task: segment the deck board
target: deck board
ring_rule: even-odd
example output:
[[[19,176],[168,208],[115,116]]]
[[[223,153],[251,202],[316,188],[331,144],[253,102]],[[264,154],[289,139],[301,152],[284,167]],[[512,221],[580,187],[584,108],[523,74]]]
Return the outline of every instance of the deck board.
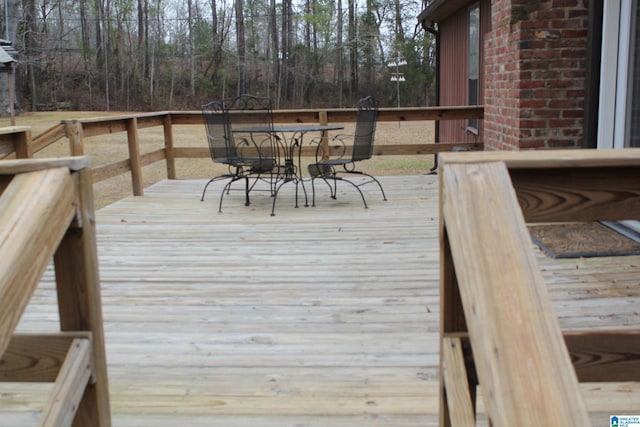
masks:
[[[381,177],[389,200],[384,202],[374,186],[363,187],[370,208],[365,210],[354,189],[343,185],[337,201],[329,199],[327,188],[318,187],[317,207],[293,208],[293,185],[284,186],[279,198],[275,217],[270,217],[271,197],[254,192],[251,207],[244,207],[241,192],[226,196],[222,215],[217,212],[218,183],[210,185],[205,202],[199,202],[204,180],[166,180],[146,189],[144,197],[128,197],[97,212],[97,235],[111,401],[114,426],[351,426],[437,426],[439,312],[438,177],[426,175],[405,177]],[[553,260],[536,250],[562,328],[571,329],[619,327],[640,328],[640,257]],[[0,384],[0,426],[32,425],[46,399],[47,386]],[[58,329],[52,268],[49,267],[20,324],[20,332],[46,332]],[[640,385],[631,383],[611,386],[582,386],[595,425],[604,425],[622,399],[603,400],[601,395],[634,396]]]

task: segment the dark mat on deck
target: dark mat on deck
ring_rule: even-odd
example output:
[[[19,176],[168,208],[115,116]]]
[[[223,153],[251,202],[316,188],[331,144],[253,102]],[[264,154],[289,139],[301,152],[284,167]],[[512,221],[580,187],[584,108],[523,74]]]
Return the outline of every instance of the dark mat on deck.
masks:
[[[609,256],[640,255],[640,243],[637,242],[598,222],[590,223],[536,225],[528,227],[534,242],[550,256],[556,258],[600,257]]]

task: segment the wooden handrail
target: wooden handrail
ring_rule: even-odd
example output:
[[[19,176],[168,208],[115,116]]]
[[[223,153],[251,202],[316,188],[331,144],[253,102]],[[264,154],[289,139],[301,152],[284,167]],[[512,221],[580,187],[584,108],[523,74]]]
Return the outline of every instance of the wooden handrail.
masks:
[[[5,157],[13,153],[18,157],[29,157],[65,137],[69,140],[69,154],[73,156],[85,155],[84,142],[85,138],[122,132],[127,132],[129,155],[127,159],[93,168],[94,183],[125,173],[131,173],[132,189],[134,195],[143,195],[142,167],[158,161],[165,160],[168,179],[175,179],[177,175],[175,158],[207,158],[210,154],[207,146],[189,147],[174,147],[173,125],[203,125],[201,111],[161,111],[159,112],[130,114],[79,119],[65,120],[32,139],[28,128],[7,128],[0,136],[0,156]],[[484,111],[483,106],[459,106],[447,107],[380,108],[378,120],[382,122],[396,122],[446,120],[481,119]],[[357,108],[350,109],[332,109],[274,110],[273,115],[275,123],[343,123],[356,122]],[[374,155],[430,155],[448,151],[458,147],[481,149],[482,143],[469,143],[441,144],[427,143],[392,145],[385,145],[383,141],[378,141],[375,147]],[[163,126],[164,140],[164,148],[150,153],[140,153],[140,141],[139,130]],[[313,147],[303,147],[301,155],[307,157],[316,155]]]
[[[550,222],[636,219],[640,214],[640,148],[623,150],[576,150],[509,152],[443,153],[440,157],[440,252],[441,346],[446,347],[441,353],[440,426],[476,424],[468,411],[475,408],[476,385],[480,385],[486,410],[492,426],[511,426],[563,425],[568,420],[577,425],[590,426],[590,420],[577,381],[632,381],[638,378],[637,354],[640,350],[640,331],[582,331],[571,333],[562,333],[534,253],[526,222]],[[459,352],[465,347],[461,338],[471,344],[467,351]]]
[[[71,158],[10,160],[0,162],[0,181],[3,187],[0,197],[0,358],[3,362],[0,372],[0,381],[55,381],[51,397],[42,412],[39,426],[54,426],[68,425],[109,427],[111,422],[98,268],[91,176],[88,157]],[[44,335],[15,335],[15,329],[52,258],[54,260],[60,333]],[[43,354],[56,361],[57,365],[38,366]]]

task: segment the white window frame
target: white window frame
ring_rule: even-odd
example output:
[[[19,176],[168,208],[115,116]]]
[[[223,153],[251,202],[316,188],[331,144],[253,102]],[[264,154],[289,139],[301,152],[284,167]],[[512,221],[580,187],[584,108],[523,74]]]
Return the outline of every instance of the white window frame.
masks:
[[[606,0],[604,4],[602,46],[601,73],[597,148],[624,148],[626,144],[626,126],[628,105],[630,53],[632,20],[632,0]]]
[[[611,148],[622,149],[628,146],[628,123],[631,109],[629,75],[631,57],[632,37],[633,2],[638,0],[605,0],[603,14],[601,73],[597,148],[602,149]],[[635,238],[640,237],[640,221],[630,221],[607,222],[610,227]]]

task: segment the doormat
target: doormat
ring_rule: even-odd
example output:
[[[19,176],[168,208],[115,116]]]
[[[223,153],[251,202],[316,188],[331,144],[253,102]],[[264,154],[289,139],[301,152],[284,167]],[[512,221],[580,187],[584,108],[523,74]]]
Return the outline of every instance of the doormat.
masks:
[[[640,243],[637,242],[598,222],[584,223],[558,224],[528,226],[533,241],[551,257],[556,258],[601,257],[613,256],[640,255]]]

